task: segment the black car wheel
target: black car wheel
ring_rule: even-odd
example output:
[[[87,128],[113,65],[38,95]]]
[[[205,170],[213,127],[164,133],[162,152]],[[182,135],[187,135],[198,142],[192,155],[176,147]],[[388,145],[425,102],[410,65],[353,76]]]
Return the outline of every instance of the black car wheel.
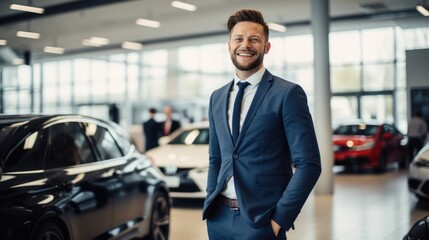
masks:
[[[33,239],[34,240],[65,240],[64,234],[63,233],[59,227],[55,224],[51,222],[47,222],[45,223],[44,223],[36,229]]]
[[[147,239],[150,240],[167,240],[169,235],[170,215],[170,210],[168,198],[165,194],[159,192],[155,194],[154,203],[152,208],[151,223],[151,228],[150,233]]]

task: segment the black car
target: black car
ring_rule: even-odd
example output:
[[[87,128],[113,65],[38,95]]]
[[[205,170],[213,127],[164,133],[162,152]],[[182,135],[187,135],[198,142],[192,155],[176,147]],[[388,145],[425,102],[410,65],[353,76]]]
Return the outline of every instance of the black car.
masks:
[[[125,131],[115,123],[78,115],[0,115],[0,239],[33,239],[38,240],[49,239],[53,240],[68,239],[129,239],[133,238],[168,239],[171,201],[168,190],[159,169],[153,166],[149,160],[138,152]]]
[[[414,224],[406,235],[404,236],[403,240],[425,240],[429,239],[429,216],[426,216],[420,219],[416,222]]]

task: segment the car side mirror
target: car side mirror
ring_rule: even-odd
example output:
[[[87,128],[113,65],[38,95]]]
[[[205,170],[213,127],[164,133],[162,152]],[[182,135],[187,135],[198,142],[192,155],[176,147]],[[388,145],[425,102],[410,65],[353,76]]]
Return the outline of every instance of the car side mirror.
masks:
[[[158,141],[159,145],[165,145],[170,141],[170,137],[168,136],[162,136],[164,137],[160,137]]]

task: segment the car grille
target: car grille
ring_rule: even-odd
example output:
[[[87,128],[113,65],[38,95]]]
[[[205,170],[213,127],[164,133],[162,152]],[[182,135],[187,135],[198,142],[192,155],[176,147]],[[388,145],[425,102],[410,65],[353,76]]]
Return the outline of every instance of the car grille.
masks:
[[[334,145],[334,152],[340,152],[349,151],[350,149],[350,148],[346,146]]]
[[[161,172],[167,176],[176,176],[180,178],[180,186],[176,188],[170,188],[168,189],[172,192],[199,192],[201,191],[195,183],[191,178],[189,178],[188,174],[190,170],[191,170],[195,168],[179,168],[173,173],[175,171],[172,171],[166,167],[160,167]]]
[[[417,190],[421,182],[421,180],[412,178],[408,179],[408,187],[411,189]]]
[[[429,182],[427,181],[426,181],[421,188],[421,191],[425,194],[429,194]]]
[[[189,171],[193,169],[194,168],[177,168],[177,170],[176,171],[172,171],[167,167],[160,167],[161,172],[165,175],[168,176],[177,176],[181,177],[183,176],[187,176]]]
[[[176,188],[170,188],[169,190],[172,192],[199,192],[201,191],[195,183],[191,180],[190,181],[184,182],[181,181],[180,184],[180,186]]]

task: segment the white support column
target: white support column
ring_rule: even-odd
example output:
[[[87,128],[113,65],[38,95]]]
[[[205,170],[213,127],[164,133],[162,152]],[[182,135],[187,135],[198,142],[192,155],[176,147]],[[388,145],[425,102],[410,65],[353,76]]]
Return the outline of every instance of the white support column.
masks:
[[[330,75],[329,52],[329,0],[312,0],[311,12],[311,21],[314,45],[314,67],[315,89],[315,115],[314,113],[316,131],[321,155],[322,167],[322,173],[316,186],[315,190],[316,194],[333,194],[333,183],[334,179],[333,168],[332,128],[331,125],[331,112],[330,101],[331,97],[330,88]]]

